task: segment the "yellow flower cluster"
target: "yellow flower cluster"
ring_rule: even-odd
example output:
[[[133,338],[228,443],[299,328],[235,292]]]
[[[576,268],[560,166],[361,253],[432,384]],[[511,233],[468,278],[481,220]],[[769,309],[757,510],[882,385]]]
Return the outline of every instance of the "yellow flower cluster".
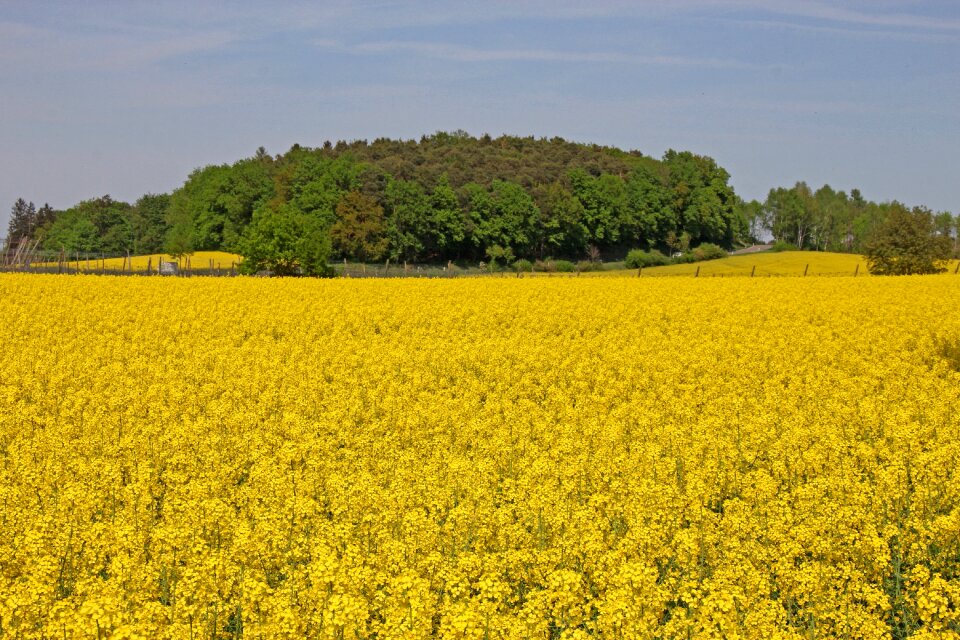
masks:
[[[620,279],[313,280],[129,278],[0,275],[0,638],[821,638],[960,637],[960,373],[936,346],[960,335],[960,278]]]

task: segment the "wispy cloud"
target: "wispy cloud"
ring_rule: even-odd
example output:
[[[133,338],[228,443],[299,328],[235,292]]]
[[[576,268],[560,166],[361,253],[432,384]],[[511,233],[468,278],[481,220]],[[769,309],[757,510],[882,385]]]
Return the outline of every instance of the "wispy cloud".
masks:
[[[320,47],[333,48],[346,53],[361,55],[376,55],[398,53],[405,53],[458,62],[474,63],[493,62],[548,62],[618,64],[654,66],[679,66],[713,68],[741,68],[745,69],[768,68],[770,66],[729,59],[663,55],[640,55],[614,52],[568,51],[549,49],[479,48],[449,43],[422,41],[376,41],[347,45],[328,40],[319,40],[314,43]]]
[[[0,25],[0,60],[17,65],[10,70],[33,73],[90,70],[116,70],[133,68],[183,56],[220,49],[238,40],[238,34],[222,29],[202,31],[160,30],[117,31],[105,33],[98,31],[72,31],[3,21]]]
[[[721,18],[723,22],[751,28],[788,30],[792,31],[812,33],[820,33],[862,39],[877,39],[933,43],[957,44],[957,36],[951,33],[908,30],[881,29],[871,28],[866,29],[853,26],[843,26],[805,23],[786,20],[746,19],[735,19]]]
[[[845,8],[841,6],[813,1],[775,2],[766,2],[762,1],[755,4],[755,8],[780,14],[862,26],[883,27],[949,32],[960,31],[960,19],[910,13],[877,11],[869,12]]]

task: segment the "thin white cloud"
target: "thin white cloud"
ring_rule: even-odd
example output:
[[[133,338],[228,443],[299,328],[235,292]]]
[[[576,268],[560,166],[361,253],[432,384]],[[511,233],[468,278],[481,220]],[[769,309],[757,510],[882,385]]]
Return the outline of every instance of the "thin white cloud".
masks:
[[[899,12],[868,12],[844,8],[845,7],[813,1],[769,2],[760,1],[753,4],[755,8],[780,14],[862,26],[925,30],[932,31],[960,31],[960,19]]]
[[[724,18],[723,21],[742,26],[763,29],[784,29],[794,31],[814,33],[822,33],[857,38],[895,40],[914,42],[957,44],[957,35],[950,33],[938,33],[925,31],[882,29],[871,28],[867,29],[848,26],[829,26],[820,24],[816,25],[785,20],[745,19],[728,19]]]
[[[345,46],[331,41],[315,41],[317,46],[337,49],[346,53],[362,55],[376,55],[398,53],[407,53],[451,61],[472,63],[493,62],[553,62],[619,64],[654,66],[679,66],[713,68],[741,68],[746,69],[769,68],[769,66],[728,59],[662,55],[649,56],[610,52],[566,51],[547,49],[479,48],[447,43],[420,41],[374,41]]]
[[[87,70],[114,70],[134,68],[182,56],[220,49],[238,39],[237,34],[226,30],[188,31],[150,29],[111,31],[107,32],[80,30],[73,31],[8,22],[0,22],[0,59],[11,64],[10,70],[30,73]]]
[[[533,0],[525,2],[496,0],[482,3],[450,1],[439,5],[430,2],[392,3],[326,3],[320,6],[298,5],[295,9],[275,10],[271,6],[271,15],[262,19],[278,27],[285,25],[295,28],[345,28],[355,31],[365,31],[388,28],[425,27],[446,24],[468,24],[519,19],[540,21],[627,18],[641,19],[666,18],[690,15],[726,15],[756,13],[864,27],[882,27],[937,32],[960,32],[960,19],[953,17],[946,18],[922,12],[923,3],[845,2],[826,3],[815,0],[673,0],[666,2],[659,0],[596,0],[588,3],[571,0]],[[910,7],[911,11],[895,10],[902,6]]]

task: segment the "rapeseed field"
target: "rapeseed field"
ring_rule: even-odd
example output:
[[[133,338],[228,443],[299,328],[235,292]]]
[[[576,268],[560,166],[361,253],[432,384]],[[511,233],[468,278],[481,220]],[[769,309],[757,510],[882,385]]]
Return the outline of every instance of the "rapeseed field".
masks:
[[[0,281],[0,638],[958,638],[960,616],[960,376],[953,346],[960,335],[960,277],[882,278],[315,280],[133,278],[7,274]]]

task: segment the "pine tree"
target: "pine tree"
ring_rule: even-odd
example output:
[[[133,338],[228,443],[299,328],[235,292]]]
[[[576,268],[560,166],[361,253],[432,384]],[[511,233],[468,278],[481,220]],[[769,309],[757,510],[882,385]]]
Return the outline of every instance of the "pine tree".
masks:
[[[14,204],[11,211],[11,216],[8,227],[7,240],[9,246],[17,246],[22,238],[31,238],[36,227],[37,212],[33,202],[28,203],[22,198],[18,198]]]
[[[37,211],[34,226],[34,232],[41,230],[54,222],[57,213],[47,202]]]

